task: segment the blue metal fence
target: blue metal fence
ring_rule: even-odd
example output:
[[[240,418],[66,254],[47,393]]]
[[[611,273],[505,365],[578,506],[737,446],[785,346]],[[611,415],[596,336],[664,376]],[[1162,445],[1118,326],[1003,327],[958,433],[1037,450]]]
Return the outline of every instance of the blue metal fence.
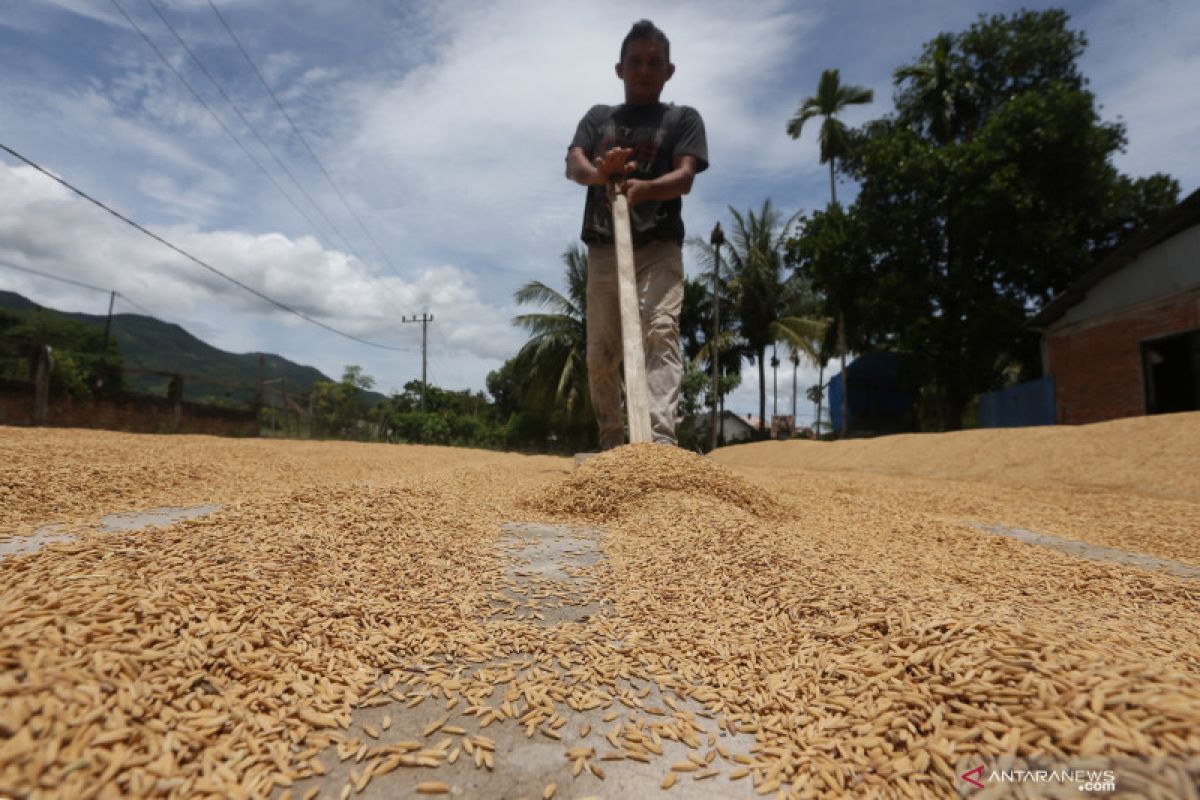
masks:
[[[1047,376],[1040,379],[1016,385],[1003,390],[982,395],[980,401],[980,423],[984,428],[1020,427],[1056,424],[1054,376]]]

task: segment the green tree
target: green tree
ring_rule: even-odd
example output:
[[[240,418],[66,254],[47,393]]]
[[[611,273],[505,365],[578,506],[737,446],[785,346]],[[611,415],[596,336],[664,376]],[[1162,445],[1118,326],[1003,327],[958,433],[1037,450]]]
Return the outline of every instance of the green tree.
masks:
[[[368,414],[367,402],[361,393],[372,388],[375,383],[374,378],[365,374],[359,365],[347,365],[339,382],[317,380],[313,385],[315,421],[323,434],[340,438],[357,439],[370,438],[369,426],[365,421]]]
[[[849,106],[870,103],[873,99],[873,91],[864,87],[841,84],[839,71],[834,68],[822,71],[816,95],[806,98],[788,123],[787,132],[793,139],[798,139],[806,122],[817,117],[824,118],[819,135],[821,163],[829,163],[830,173],[831,205],[837,205],[835,174],[836,159],[848,155],[850,143],[845,124],[836,117]],[[837,325],[841,371],[843,379],[842,404],[843,434],[847,429],[849,418],[848,410],[849,390],[846,367],[847,337],[844,305],[850,302],[846,296],[838,296]]]
[[[115,341],[110,339],[104,352],[103,330],[70,319],[53,310],[37,308],[26,311],[0,310],[0,376],[13,380],[32,380],[39,350],[49,346],[52,356],[50,379],[52,390],[64,392],[77,399],[88,399],[100,388],[106,391],[120,389],[123,380],[122,357]]]
[[[859,344],[910,351],[930,405],[924,415],[927,427],[961,428],[964,409],[978,393],[1001,387],[1009,375],[1030,378],[1040,369],[1036,336],[1024,326],[1029,313],[1066,287],[1138,227],[1174,204],[1179,185],[1164,175],[1134,181],[1117,173],[1111,158],[1126,145],[1123,125],[1102,121],[1077,62],[1087,43],[1082,34],[1069,29],[1066,12],[1054,10],[982,18],[963,33],[940,35],[927,44],[918,60],[897,70],[896,113],[851,132],[843,169],[861,188],[851,210],[814,214],[791,254],[819,285],[833,283],[835,266],[854,282]],[[836,260],[828,251],[845,247]]]
[[[848,146],[847,130],[844,123],[836,117],[849,106],[870,103],[873,99],[873,91],[864,87],[841,84],[839,70],[827,69],[822,72],[816,95],[806,98],[787,124],[787,132],[794,139],[798,139],[806,122],[819,117],[824,118],[819,132],[820,164],[828,163],[830,172],[831,202],[837,203],[835,180],[836,160],[846,154]]]
[[[734,295],[728,251],[723,249],[717,288],[719,294],[717,311],[720,330],[713,348],[713,272],[717,267],[716,251],[708,240],[693,237],[687,242],[702,265],[707,267],[698,278],[686,282],[683,308],[680,319],[680,331],[686,370],[702,371],[706,378],[703,383],[685,374],[684,391],[693,386],[707,396],[707,405],[719,420],[724,412],[724,399],[741,384],[741,370],[745,359],[754,359],[754,354],[738,334],[734,310]],[[712,353],[716,351],[719,372],[716,396],[712,397]],[[695,430],[696,444],[707,444],[708,438]]]
[[[736,321],[738,333],[758,366],[760,395],[759,414],[760,433],[765,431],[766,391],[765,384],[766,349],[776,341],[778,333],[776,325],[782,315],[782,309],[789,307],[800,288],[794,276],[789,276],[785,267],[786,244],[796,217],[785,220],[768,198],[756,213],[752,208],[744,214],[731,208],[734,222],[728,244],[728,261],[732,294],[732,317]]]
[[[574,442],[595,437],[594,417],[591,409],[586,356],[586,319],[587,253],[580,245],[573,245],[562,253],[567,288],[565,294],[539,281],[528,282],[514,294],[518,304],[540,306],[544,311],[519,315],[512,322],[530,333],[530,338],[517,354],[513,367],[522,385],[521,405],[555,419],[559,437]]]

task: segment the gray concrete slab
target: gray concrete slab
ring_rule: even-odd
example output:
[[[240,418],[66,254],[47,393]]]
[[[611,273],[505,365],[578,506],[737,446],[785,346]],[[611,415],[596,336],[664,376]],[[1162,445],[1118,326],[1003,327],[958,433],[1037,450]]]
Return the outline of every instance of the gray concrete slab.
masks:
[[[363,749],[416,740],[424,747],[460,752],[454,763],[431,767],[405,766],[373,779],[359,793],[352,787],[362,768],[352,755],[344,761],[332,750],[318,756],[326,774],[295,783],[292,796],[300,798],[316,787],[322,797],[342,798],[348,787],[352,797],[373,798],[417,797],[417,785],[430,781],[445,783],[450,797],[541,800],[552,783],[555,798],[750,798],[757,797],[748,777],[733,782],[728,775],[740,765],[723,758],[717,747],[729,754],[748,754],[755,741],[753,734],[729,734],[698,704],[671,696],[669,704],[654,684],[619,682],[642,707],[614,703],[609,707],[574,713],[562,706],[565,722],[555,731],[561,739],[548,738],[540,729],[531,736],[512,719],[481,726],[481,720],[458,707],[448,712],[443,701],[428,699],[413,707],[397,702],[356,711],[346,735]],[[602,562],[601,530],[513,523],[504,526],[498,545],[509,558],[506,570],[513,587],[494,603],[496,619],[518,619],[549,628],[586,622],[590,615],[612,611],[599,603],[585,603],[592,567]],[[691,716],[704,731],[697,734],[703,745],[697,749],[659,736],[662,754],[648,763],[619,755],[606,736],[618,725],[651,726],[671,719],[670,705]],[[487,736],[493,764],[480,763],[465,750],[466,740]],[[666,791],[659,787],[674,765],[689,761],[689,757],[708,762],[692,771],[676,771],[676,784]],[[470,672],[487,667],[500,668],[507,664],[545,669],[551,665],[520,656],[489,665],[472,664]],[[579,772],[566,752],[578,746],[596,751]],[[429,725],[446,717],[445,726],[428,736],[422,735]]]
[[[210,514],[223,507],[218,504],[193,507],[162,507],[141,511],[122,512],[103,516],[95,530],[102,533],[137,530],[147,527],[166,527],[185,519],[192,519]],[[51,543],[71,541],[74,537],[64,524],[56,523],[42,526],[29,535],[0,540],[0,560],[20,554],[34,552]]]
[[[1067,539],[1061,537],[1039,533],[1025,529],[993,524],[966,522],[968,527],[1035,545],[1045,547],[1094,561],[1115,563],[1168,573],[1180,577],[1200,580],[1200,568],[1181,562],[1156,557],[1151,555],[1131,552],[1115,548]]]

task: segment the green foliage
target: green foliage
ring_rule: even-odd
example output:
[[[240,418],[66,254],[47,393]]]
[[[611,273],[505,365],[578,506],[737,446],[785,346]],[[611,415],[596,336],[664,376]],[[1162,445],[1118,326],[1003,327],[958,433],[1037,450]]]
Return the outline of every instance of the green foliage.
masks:
[[[0,310],[0,377],[10,380],[23,381],[33,380],[39,350],[49,346],[52,362],[50,380],[51,390],[65,393],[79,400],[90,399],[99,389],[114,390],[120,387],[122,379],[122,359],[115,343],[110,340],[106,351],[102,352],[104,342],[102,330],[80,323],[52,310],[35,307],[20,311]]]
[[[562,253],[567,289],[565,294],[537,281],[525,284],[514,295],[519,304],[537,306],[545,310],[518,316],[512,322],[530,332],[530,338],[512,361],[504,401],[509,404],[515,403],[519,413],[530,412],[541,415],[550,422],[546,443],[554,447],[581,449],[594,446],[597,434],[590,402],[586,356],[586,319],[587,255],[582,247],[574,245]]]
[[[1035,377],[1039,369],[1036,334],[1024,326],[1029,312],[1059,293],[1135,230],[1175,204],[1179,184],[1162,174],[1135,181],[1117,173],[1111,158],[1126,144],[1123,125],[1102,121],[1076,63],[1087,41],[1068,27],[1066,13],[1053,10],[983,18],[964,33],[940,35],[926,45],[920,59],[897,70],[896,114],[849,132],[843,169],[860,183],[860,193],[850,210],[834,206],[807,219],[801,236],[789,243],[789,258],[825,298],[827,311],[844,310],[851,349],[892,348],[913,353],[921,386],[924,427],[957,429],[973,396],[997,387],[1015,370],[1023,378]]]
[[[373,427],[367,420],[368,405],[363,393],[374,385],[374,378],[364,374],[359,365],[348,365],[345,369],[341,380],[337,382],[318,380],[313,386],[313,427],[316,435],[355,440],[366,440],[375,438]]]
[[[109,347],[110,357],[119,351],[124,368],[123,386],[144,393],[164,395],[167,380],[163,375],[137,372],[132,370],[185,374],[184,400],[203,403],[206,397],[215,396],[244,409],[252,404],[259,389],[260,376],[269,379],[286,377],[291,395],[306,393],[316,380],[329,380],[313,367],[300,365],[274,354],[246,353],[229,353],[213,347],[193,336],[180,326],[140,314],[118,313],[113,315]],[[102,341],[107,316],[46,310],[95,332],[96,341]],[[23,311],[38,306],[16,293],[0,291],[0,310]],[[105,389],[115,387],[115,373],[105,380]],[[382,399],[382,395],[372,392],[366,395],[372,402]],[[260,356],[263,368],[260,375]]]
[[[777,323],[788,311],[802,306],[809,292],[808,279],[801,275],[790,274],[785,268],[786,245],[797,217],[785,219],[768,198],[757,212],[752,209],[743,214],[734,209],[730,209],[734,222],[729,242],[728,260],[731,277],[732,301],[732,315],[739,336],[758,365],[760,397],[759,411],[760,425],[765,425],[766,395],[765,363],[767,347],[778,340],[780,333]]]

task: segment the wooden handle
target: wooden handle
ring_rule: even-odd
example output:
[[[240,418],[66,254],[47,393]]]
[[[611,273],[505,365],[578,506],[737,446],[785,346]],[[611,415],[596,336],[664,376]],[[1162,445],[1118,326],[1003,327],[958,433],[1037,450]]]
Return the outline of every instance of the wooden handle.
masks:
[[[631,443],[647,443],[653,441],[650,419],[648,389],[632,240],[627,197],[618,193],[613,199],[612,206],[617,263],[618,287],[622,335],[626,401]]]

